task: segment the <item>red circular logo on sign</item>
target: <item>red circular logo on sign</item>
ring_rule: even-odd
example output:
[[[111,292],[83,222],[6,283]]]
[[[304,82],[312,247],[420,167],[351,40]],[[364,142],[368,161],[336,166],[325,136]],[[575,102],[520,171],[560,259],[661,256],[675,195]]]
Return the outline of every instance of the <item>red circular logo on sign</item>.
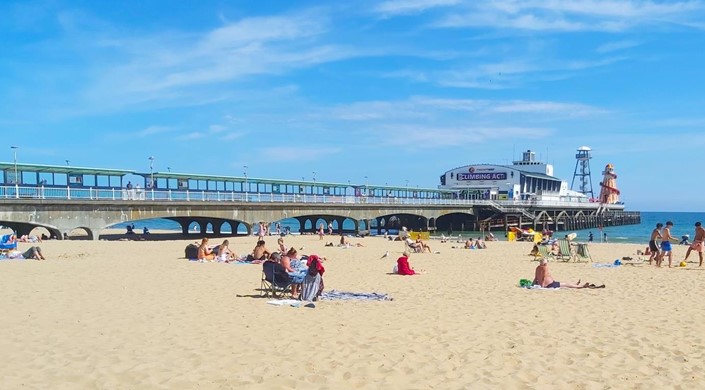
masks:
[[[474,167],[470,167],[469,170],[470,173],[472,173],[476,170],[475,169]]]

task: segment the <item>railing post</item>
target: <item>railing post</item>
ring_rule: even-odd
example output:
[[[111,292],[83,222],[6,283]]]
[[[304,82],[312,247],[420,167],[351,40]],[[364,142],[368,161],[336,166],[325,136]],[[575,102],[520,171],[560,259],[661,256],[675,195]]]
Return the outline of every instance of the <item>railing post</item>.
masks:
[[[15,184],[15,198],[19,198],[19,186],[17,182]],[[15,182],[17,179],[18,178],[15,178]]]
[[[168,200],[171,201],[172,199],[172,192],[170,188],[168,191]]]
[[[190,194],[189,190],[186,190],[186,201],[190,201]]]

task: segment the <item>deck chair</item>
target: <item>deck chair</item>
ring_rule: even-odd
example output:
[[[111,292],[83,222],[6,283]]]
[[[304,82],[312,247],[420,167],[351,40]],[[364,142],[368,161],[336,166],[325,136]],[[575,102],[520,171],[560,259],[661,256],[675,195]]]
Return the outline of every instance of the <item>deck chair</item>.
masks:
[[[6,253],[10,251],[10,250],[14,250],[17,249],[17,241],[15,240],[10,241],[14,234],[7,234],[0,237],[0,253]]]
[[[559,248],[559,252],[556,258],[565,261],[575,260],[576,255],[572,248],[571,249],[570,241],[565,239],[558,239]]]
[[[535,253],[533,261],[537,261],[542,258],[551,259],[555,259],[555,255],[551,252],[549,247],[544,245],[537,245],[538,250],[536,254]]]
[[[592,262],[592,259],[588,248],[588,244],[586,243],[579,243],[578,245],[577,243],[577,248],[576,253],[574,259],[579,262]]]
[[[266,261],[263,263],[261,284],[260,291],[260,295],[266,297],[271,296],[275,298],[283,297],[286,294],[291,292],[291,285],[292,287],[291,279],[284,269],[282,273],[283,268],[280,264],[270,261]]]

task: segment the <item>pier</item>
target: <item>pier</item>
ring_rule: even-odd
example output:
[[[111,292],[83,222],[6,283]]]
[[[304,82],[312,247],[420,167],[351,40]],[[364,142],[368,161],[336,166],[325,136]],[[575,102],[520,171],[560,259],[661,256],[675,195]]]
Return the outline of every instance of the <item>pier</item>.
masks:
[[[403,226],[415,231],[451,232],[488,230],[503,233],[512,226],[559,231],[605,227],[640,223],[640,213],[624,211],[624,204],[604,204],[580,201],[559,201],[537,197],[529,199],[472,199],[459,197],[457,191],[440,189],[282,180],[167,173],[138,173],[130,171],[32,165],[23,165],[18,169],[34,179],[8,183],[8,172],[15,169],[14,165],[0,163],[0,168],[5,170],[5,183],[0,186],[0,224],[12,228],[18,235],[31,234],[35,228],[45,228],[51,236],[61,239],[66,233],[79,229],[90,239],[99,239],[103,230],[117,224],[157,218],[169,219],[180,224],[182,236],[215,237],[237,235],[238,230],[250,235],[259,222],[271,224],[290,218],[296,219],[301,227],[292,233],[314,233],[320,223],[333,225],[335,233],[381,234],[385,231],[399,229]],[[126,186],[124,178],[127,174],[144,178],[144,185]],[[343,230],[343,224],[352,225],[353,229]]]

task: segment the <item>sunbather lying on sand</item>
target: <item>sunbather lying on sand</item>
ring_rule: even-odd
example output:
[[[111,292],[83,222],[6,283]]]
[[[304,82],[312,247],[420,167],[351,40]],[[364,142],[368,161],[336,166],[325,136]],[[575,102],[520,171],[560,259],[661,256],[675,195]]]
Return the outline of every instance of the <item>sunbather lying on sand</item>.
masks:
[[[606,286],[604,284],[599,286],[589,283],[580,284],[580,279],[576,284],[566,283],[562,283],[554,280],[548,268],[547,261],[544,257],[540,261],[540,265],[536,267],[535,273],[535,277],[533,281],[533,285],[538,285],[544,288],[557,288],[561,287],[570,288],[603,288]]]

